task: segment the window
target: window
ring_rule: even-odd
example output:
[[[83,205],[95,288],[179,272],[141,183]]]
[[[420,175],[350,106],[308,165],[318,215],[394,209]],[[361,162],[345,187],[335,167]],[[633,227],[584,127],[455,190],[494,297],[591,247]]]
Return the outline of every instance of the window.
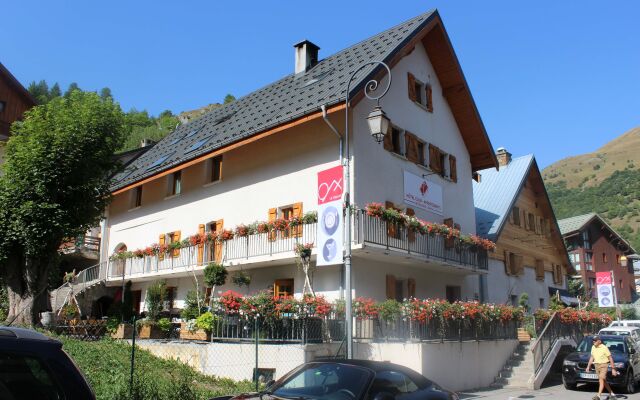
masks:
[[[181,238],[181,231],[176,231],[167,234],[168,244],[170,246],[174,243],[180,242]],[[178,257],[180,254],[180,248],[175,248],[172,253],[173,258],[174,257]]]
[[[563,277],[562,266],[560,265],[553,265],[553,271],[554,271],[553,275],[554,283],[560,286],[563,282]]]
[[[403,394],[412,393],[420,389],[418,385],[403,373],[395,371],[378,371],[371,387],[369,399],[372,400],[381,392],[388,393],[395,397]]]
[[[544,261],[539,259],[538,259],[534,261],[536,262],[535,266],[536,278],[538,280],[544,280],[544,271],[545,273],[544,266]]]
[[[0,113],[2,113],[6,108],[6,102],[4,101],[0,101]]]
[[[274,281],[274,297],[278,298],[283,297],[293,296],[294,292],[294,279],[279,279]]]
[[[214,157],[209,161],[209,182],[219,182],[222,178],[222,155]]]
[[[591,245],[589,232],[585,230],[585,231],[582,232],[583,246],[584,248],[589,250],[591,249]]]
[[[207,262],[215,262],[220,263],[222,254],[222,243],[215,241],[213,243],[209,243],[206,247],[206,256],[204,257]],[[214,221],[207,224],[205,229],[206,229],[208,233],[221,232],[223,229],[223,225],[224,221],[222,219],[220,220]]]
[[[399,128],[393,127],[392,128],[391,132],[392,144],[392,151],[397,154],[402,155],[403,155],[402,146],[402,132]]]
[[[593,289],[595,286],[595,278],[588,278],[588,287],[589,289]]]
[[[414,79],[414,83],[415,97],[414,101],[419,104],[421,105],[425,105],[425,100],[423,94],[423,89],[424,85],[419,81]]]
[[[620,261],[620,255],[618,254],[616,254],[616,264],[618,265],[622,265]]]
[[[446,286],[446,299],[451,303],[461,300],[461,287],[459,286]]]
[[[40,359],[32,356],[21,355],[2,351],[0,355],[0,388],[2,388],[2,398],[7,399],[65,399],[64,390],[61,388],[49,369]]]
[[[510,298],[511,305],[515,307],[516,306],[518,305],[518,296],[516,295],[511,295]]]
[[[133,189],[132,188],[131,194],[130,209],[133,209],[141,206],[142,202],[142,191],[143,187],[142,186],[138,186]]]
[[[166,300],[165,304],[166,306],[165,310],[171,312],[175,305],[174,302],[176,298],[177,291],[177,287],[166,287]]]
[[[512,220],[514,225],[520,226],[521,224],[520,212],[520,208],[518,207],[513,207],[512,212]]]
[[[408,95],[411,100],[423,107],[429,112],[433,112],[432,89],[431,84],[427,83],[426,84],[416,79],[414,75],[408,72]]]
[[[607,254],[603,252],[602,255],[602,261],[603,263],[607,263],[608,260],[607,255]]]
[[[168,196],[179,195],[181,192],[181,172],[183,171],[178,171],[168,176],[168,190],[167,194]]]
[[[424,153],[425,143],[416,136],[409,132],[405,132],[404,139],[405,137],[405,155],[408,161],[421,165],[424,165],[425,160]]]
[[[590,252],[585,252],[584,255],[584,260],[585,262],[589,262],[589,264],[592,260],[592,253]]]
[[[528,222],[529,230],[531,231],[535,231],[536,229],[535,217],[534,214],[530,213],[528,213]]]

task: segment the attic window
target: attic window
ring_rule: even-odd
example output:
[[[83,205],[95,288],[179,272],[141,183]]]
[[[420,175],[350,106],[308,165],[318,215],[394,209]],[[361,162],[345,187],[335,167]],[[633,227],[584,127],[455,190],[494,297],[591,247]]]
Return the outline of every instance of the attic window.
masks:
[[[230,119],[236,112],[232,112],[228,114],[215,120],[213,124],[214,126],[217,125],[218,125]]]
[[[192,130],[184,136],[184,138],[188,138],[193,136],[199,132],[202,128],[203,127],[201,127]]]
[[[318,82],[322,80],[332,73],[334,71],[332,68],[331,70],[320,73],[314,76],[308,81],[304,83],[303,87],[306,87]]]
[[[171,154],[164,155],[155,160],[148,168],[147,166],[147,171],[157,168],[165,162],[173,153],[169,153]]]
[[[170,145],[173,145],[177,143],[182,140],[182,139],[186,137],[186,135],[180,135],[170,142]]]

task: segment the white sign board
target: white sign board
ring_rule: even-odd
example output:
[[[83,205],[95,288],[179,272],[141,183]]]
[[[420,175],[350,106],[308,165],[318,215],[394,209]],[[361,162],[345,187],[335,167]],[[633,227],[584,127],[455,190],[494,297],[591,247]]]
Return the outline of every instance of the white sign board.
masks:
[[[412,205],[418,208],[435,213],[439,215],[444,215],[443,206],[443,199],[442,186],[436,183],[427,180],[419,176],[404,170],[404,202],[407,204]]]
[[[339,264],[343,264],[344,231],[342,199],[343,189],[343,169],[341,165],[318,173],[318,211],[317,234],[317,253],[316,266],[322,266]]]
[[[596,272],[596,284],[598,301],[599,307],[616,307],[615,300],[613,290],[611,274],[610,272]]]

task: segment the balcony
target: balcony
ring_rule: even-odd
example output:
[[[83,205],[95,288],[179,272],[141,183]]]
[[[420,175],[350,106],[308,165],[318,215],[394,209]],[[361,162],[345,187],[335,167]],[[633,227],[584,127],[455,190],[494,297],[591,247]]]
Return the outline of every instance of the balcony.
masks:
[[[209,243],[202,245],[202,251],[198,245],[188,246],[164,255],[150,255],[110,261],[107,276],[110,280],[143,277],[173,273],[187,275],[194,269],[201,269],[209,262],[217,260],[227,265],[249,264],[254,265],[280,263],[284,264],[294,262],[295,256],[294,249],[296,244],[316,243],[316,235],[317,223],[309,223],[286,231],[259,233],[233,238],[217,244]],[[352,245],[354,257],[365,249],[388,254],[395,254],[452,267],[460,267],[471,271],[488,270],[488,257],[485,249],[463,243],[456,238],[449,238],[439,235],[423,235],[409,230],[403,226],[398,226],[368,215],[362,210],[357,210],[353,217],[353,236]]]

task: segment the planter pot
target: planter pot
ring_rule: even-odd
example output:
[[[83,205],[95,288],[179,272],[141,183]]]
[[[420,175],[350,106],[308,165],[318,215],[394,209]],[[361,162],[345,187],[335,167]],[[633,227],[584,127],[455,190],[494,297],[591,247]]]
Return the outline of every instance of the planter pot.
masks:
[[[354,333],[353,331],[354,338],[365,340],[369,340],[373,339],[374,333],[374,319],[357,319],[356,317],[354,325]]]
[[[187,329],[187,323],[183,321],[180,325],[180,339],[191,340],[211,341],[211,332],[208,332],[202,329],[198,329],[192,332]]]
[[[141,339],[162,339],[167,337],[167,333],[163,331],[158,327],[154,325],[142,325],[137,336]]]
[[[322,343],[323,339],[322,326],[322,319],[318,318],[308,318],[305,322],[305,341],[308,343]]]
[[[53,312],[43,312],[41,315],[41,322],[44,327],[48,329],[52,327],[55,323],[56,314]]]
[[[129,324],[119,324],[117,330],[113,334],[112,332],[111,337],[115,339],[128,339],[132,338],[134,330],[133,329],[133,325]]]

